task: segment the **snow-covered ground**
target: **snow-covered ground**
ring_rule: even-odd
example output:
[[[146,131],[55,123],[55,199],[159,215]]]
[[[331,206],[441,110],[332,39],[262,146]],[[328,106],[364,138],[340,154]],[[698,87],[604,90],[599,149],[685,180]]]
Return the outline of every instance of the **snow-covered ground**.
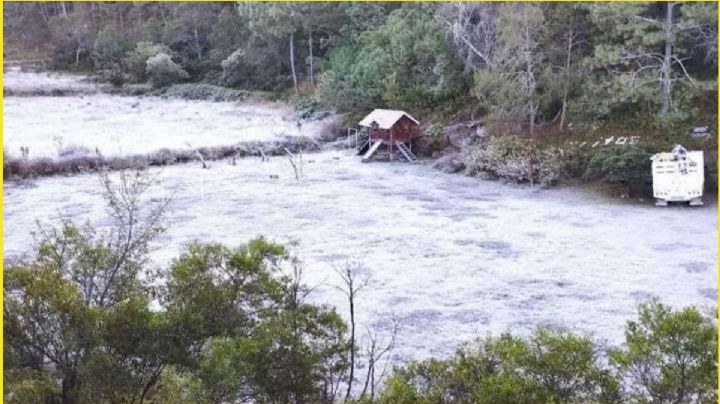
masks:
[[[87,76],[83,75],[74,75],[63,73],[23,71],[18,67],[12,67],[4,70],[3,75],[3,88],[13,93],[26,94],[31,94],[35,92],[41,92],[46,94],[50,94],[54,91],[74,93],[94,93],[98,91],[98,86],[90,82]]]
[[[361,164],[358,158],[342,151],[305,155],[304,178],[297,182],[286,159],[274,158],[264,163],[255,158],[241,159],[236,166],[220,160],[204,171],[197,163],[150,170],[159,180],[154,196],[172,195],[169,230],[158,242],[152,260],[163,267],[191,241],[218,241],[232,246],[261,234],[281,242],[297,238],[306,264],[305,282],[317,288],[311,296],[316,301],[333,305],[345,313],[343,295],[330,285],[339,283],[331,266],[352,258],[361,260],[372,273],[372,286],[361,292],[357,306],[360,324],[366,325],[396,316],[401,324],[396,360],[449,354],[463,341],[501,331],[526,332],[540,324],[561,325],[616,344],[621,340],[625,322],[635,316],[636,304],[656,295],[672,305],[715,305],[717,292],[717,206],[656,208],[647,204],[631,204],[605,199],[577,189],[536,190],[441,173],[423,165],[396,163]],[[35,219],[54,224],[63,218],[88,221],[99,226],[108,224],[97,178],[91,175],[37,179],[30,184],[5,184],[4,240],[6,257],[21,254],[29,248]],[[118,125],[139,125],[118,119]]]
[[[163,149],[184,149],[200,147],[233,145],[240,142],[273,140],[280,137],[300,135],[317,136],[326,121],[305,122],[299,131],[292,109],[284,105],[272,103],[246,103],[194,101],[153,97],[126,97],[99,93],[90,95],[14,97],[4,97],[3,132],[3,146],[10,155],[20,155],[20,147],[29,147],[30,157],[57,157],[60,149],[80,146],[93,153],[97,148],[104,156],[147,153]],[[5,76],[4,87],[33,86],[48,88],[79,85],[90,85],[73,76],[44,73],[16,72]]]

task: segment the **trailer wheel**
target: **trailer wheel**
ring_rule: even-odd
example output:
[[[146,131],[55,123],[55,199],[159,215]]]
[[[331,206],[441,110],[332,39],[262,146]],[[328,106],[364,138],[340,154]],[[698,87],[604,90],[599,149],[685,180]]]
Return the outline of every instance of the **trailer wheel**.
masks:
[[[703,204],[702,199],[699,197],[697,198],[692,199],[689,203],[690,206],[702,206]]]

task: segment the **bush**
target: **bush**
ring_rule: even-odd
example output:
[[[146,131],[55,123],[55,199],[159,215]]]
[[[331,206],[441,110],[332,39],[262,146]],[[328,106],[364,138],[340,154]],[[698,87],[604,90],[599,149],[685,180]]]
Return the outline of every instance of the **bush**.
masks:
[[[62,158],[72,158],[86,156],[90,155],[91,153],[90,149],[85,146],[72,144],[64,147],[61,147],[58,151],[58,156]]]
[[[624,187],[629,191],[633,193],[647,193],[652,182],[650,157],[654,154],[641,146],[635,145],[620,145],[603,148],[593,155],[589,161],[586,176],[589,179],[599,180],[612,185],[616,185]]]
[[[329,114],[325,111],[320,110],[322,107],[320,102],[316,98],[312,97],[299,97],[294,100],[294,109],[296,114],[299,119],[308,120],[317,119],[321,119]]]
[[[336,117],[331,119],[321,127],[318,139],[324,142],[329,142],[337,140],[337,139],[346,135],[345,129],[340,119]]]
[[[188,73],[175,63],[167,53],[159,53],[149,58],[146,63],[146,71],[150,78],[152,85],[157,88],[164,87],[188,79],[189,77]]]
[[[167,46],[160,44],[154,44],[150,42],[141,41],[137,43],[134,50],[130,51],[124,61],[131,79],[135,82],[144,82],[148,80],[147,67],[147,63],[148,59],[160,53],[171,55],[172,51]]]
[[[113,26],[104,26],[98,33],[94,43],[92,56],[95,66],[100,69],[109,69],[120,63],[124,59],[126,55],[132,48],[132,44],[125,34]]]
[[[381,403],[413,402],[418,403],[530,403],[613,402],[618,394],[618,382],[608,370],[604,368],[597,352],[590,340],[582,336],[554,329],[540,328],[529,338],[519,338],[506,333],[498,338],[489,337],[461,349],[450,359],[415,362],[406,367],[398,369],[391,376],[380,399]]]
[[[99,73],[102,79],[103,80],[109,82],[113,87],[117,88],[121,88],[126,82],[128,78],[123,69],[120,65],[116,63],[106,69],[100,70]]]
[[[176,84],[154,92],[157,95],[173,98],[179,98],[189,100],[205,100],[218,102],[223,101],[238,101],[247,98],[247,91],[233,89],[202,83],[187,83],[185,84]]]
[[[233,86],[239,85],[246,81],[248,77],[248,73],[245,62],[245,53],[243,49],[238,49],[231,54],[224,60],[221,63],[222,70],[221,81],[224,85]]]
[[[539,183],[543,186],[552,185],[560,179],[562,172],[561,154],[558,149],[549,149],[543,150],[539,149],[533,140],[511,135],[492,137],[486,145],[476,143],[463,149],[463,156],[467,175],[488,175],[518,183],[528,182],[532,184]]]

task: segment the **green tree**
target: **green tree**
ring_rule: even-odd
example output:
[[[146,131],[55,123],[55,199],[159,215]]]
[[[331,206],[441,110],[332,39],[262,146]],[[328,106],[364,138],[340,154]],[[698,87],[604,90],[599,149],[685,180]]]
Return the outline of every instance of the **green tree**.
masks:
[[[129,52],[124,62],[125,65],[132,80],[136,82],[144,82],[148,80],[147,67],[147,60],[161,53],[169,55],[172,55],[172,51],[166,46],[162,44],[153,44],[149,42],[141,41],[136,43],[135,48]]]
[[[415,362],[394,372],[379,402],[446,403],[536,403],[620,402],[618,380],[601,362],[599,353],[589,339],[569,332],[539,327],[530,338],[519,338],[506,333],[497,338],[489,337],[461,348],[451,359]]]
[[[67,221],[57,228],[41,226],[33,260],[7,265],[4,286],[4,337],[13,360],[10,374],[31,376],[30,382],[40,396],[57,393],[51,400],[66,403],[111,400],[112,396],[124,402],[142,401],[143,392],[153,381],[152,375],[158,360],[135,356],[131,350],[143,349],[141,344],[127,349],[126,340],[118,339],[115,315],[125,315],[127,330],[135,333],[130,340],[149,336],[141,331],[151,327],[152,316],[140,309],[149,299],[152,274],[145,274],[142,281],[138,275],[146,262],[149,243],[163,231],[163,215],[165,204],[147,205],[143,196],[153,181],[145,175],[121,172],[117,183],[105,174],[101,177],[113,225],[111,231],[99,232],[88,226],[79,227]],[[121,390],[116,384],[98,386],[98,367],[128,376]],[[18,385],[6,385],[6,399],[13,401],[27,396],[26,381]]]
[[[71,66],[79,68],[82,62],[86,61],[89,57],[94,39],[94,34],[89,28],[85,21],[86,16],[82,13],[78,13],[58,15],[50,18],[47,24],[51,32],[52,44],[52,58],[54,66],[58,68],[65,68]]]
[[[250,36],[246,23],[236,10],[227,9],[223,9],[217,17],[217,22],[213,25],[209,35],[208,40],[210,51],[210,57],[215,65],[218,65],[235,51],[245,46]]]
[[[257,238],[246,245],[233,250],[217,245],[193,245],[174,265],[168,282],[165,306],[172,325],[184,332],[175,338],[174,346],[188,347],[188,351],[178,354],[176,364],[191,372],[199,382],[199,394],[203,401],[222,402],[252,399],[262,402],[327,402],[332,400],[346,365],[347,342],[345,338],[346,326],[334,311],[304,303],[304,299],[309,291],[301,282],[299,261],[290,259],[292,274],[282,275],[286,254],[284,247]]]
[[[569,3],[545,4],[544,11],[546,25],[543,46],[546,50],[547,56],[547,64],[542,73],[542,81],[548,88],[549,96],[546,100],[559,105],[559,126],[561,131],[566,128],[571,102],[578,97],[582,87],[582,82],[587,72],[587,65],[586,60],[590,55],[592,49],[591,36],[591,26],[587,5]]]
[[[497,10],[497,25],[496,44],[484,46],[489,49],[493,49],[492,53],[485,52],[486,58],[484,65],[475,72],[473,94],[479,99],[481,106],[497,120],[502,121],[526,122],[529,132],[533,135],[541,104],[544,102],[543,86],[541,74],[547,55],[541,45],[541,39],[544,34],[544,15],[540,5],[525,3],[514,4],[504,4]]]
[[[247,3],[240,8],[241,15],[248,17],[250,30],[256,35],[268,41],[286,41],[288,45],[289,64],[294,91],[296,95],[299,94],[299,89],[298,74],[295,62],[296,58],[295,53],[295,36],[301,28],[301,24],[299,15],[300,7],[298,4],[290,3]]]
[[[147,59],[146,64],[146,73],[154,87],[163,87],[180,82],[189,78],[189,74],[171,59],[170,55],[160,52]]]
[[[709,403],[717,401],[717,328],[715,317],[705,316],[693,307],[676,310],[655,300],[639,306],[638,321],[628,321],[626,329],[626,342],[622,348],[611,350],[610,355],[612,362],[620,371],[627,383],[626,388],[633,399],[643,402],[660,403]]]
[[[678,91],[692,90],[698,84],[692,74],[693,55],[687,51],[693,46],[692,33],[696,33],[703,25],[695,18],[688,18],[683,11],[685,4],[676,2],[656,3],[595,4],[591,9],[593,21],[598,27],[595,50],[595,65],[604,72],[611,70],[613,74],[601,76],[600,91],[592,93],[591,97],[606,97],[611,104],[610,111],[630,107],[636,110],[656,113],[662,120],[674,117],[686,118],[689,112],[688,103],[677,103]],[[647,110],[648,102],[656,111]]]
[[[465,86],[457,62],[448,50],[443,34],[429,12],[414,7],[406,7],[392,12],[388,17],[385,25],[375,30],[364,32],[355,48],[341,48],[331,55],[328,72],[323,79],[321,98],[331,102],[343,96],[366,105],[378,104],[401,108],[428,108],[447,100]],[[334,107],[343,107],[339,102]]]

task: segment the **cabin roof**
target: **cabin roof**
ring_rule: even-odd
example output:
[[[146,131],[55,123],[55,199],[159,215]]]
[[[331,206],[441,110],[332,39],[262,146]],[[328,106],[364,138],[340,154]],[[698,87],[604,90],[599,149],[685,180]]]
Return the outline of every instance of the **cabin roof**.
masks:
[[[371,127],[373,123],[377,123],[380,129],[390,129],[404,116],[408,118],[415,123],[419,125],[418,121],[407,113],[403,111],[399,110],[375,109],[358,123],[360,126]]]

